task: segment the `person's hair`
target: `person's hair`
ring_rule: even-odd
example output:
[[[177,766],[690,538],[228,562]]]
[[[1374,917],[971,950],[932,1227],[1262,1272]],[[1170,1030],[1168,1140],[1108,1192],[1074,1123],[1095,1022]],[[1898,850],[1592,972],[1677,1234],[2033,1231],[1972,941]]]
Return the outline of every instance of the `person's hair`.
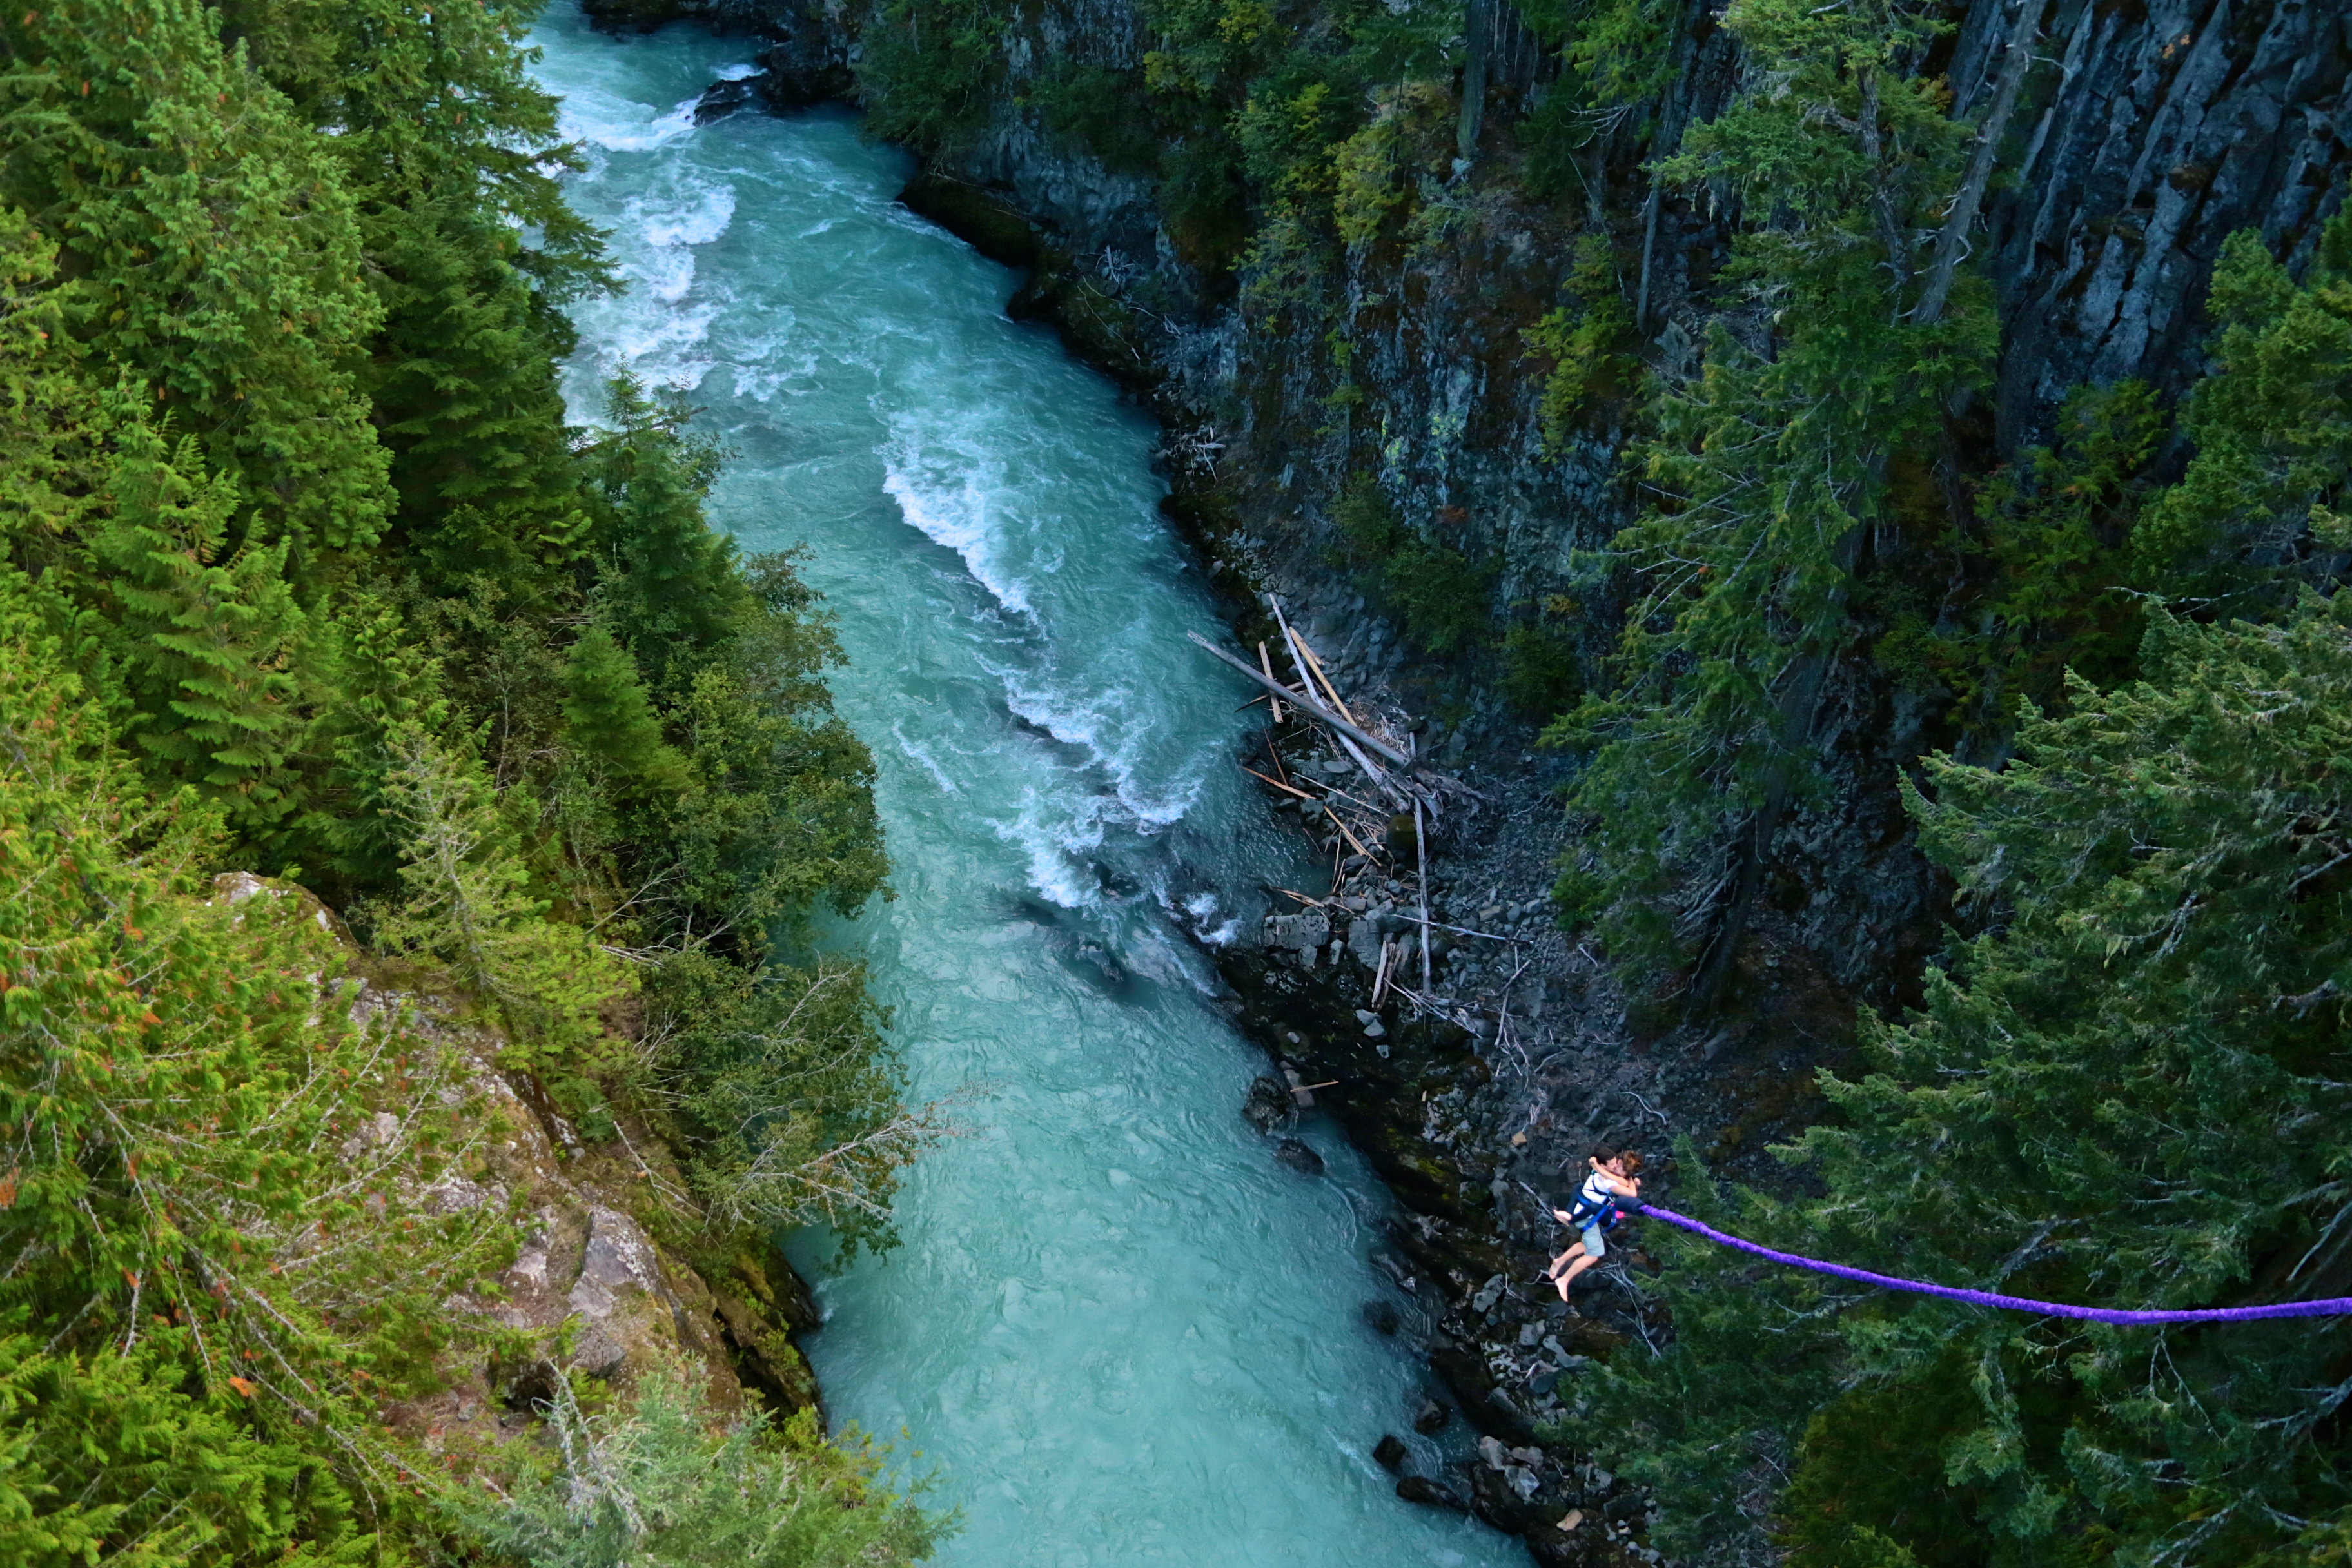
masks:
[[[1618,1157],[1622,1160],[1629,1176],[1642,1169],[1643,1163],[1642,1155],[1636,1151],[1631,1148],[1620,1150]]]
[[[1615,1146],[1604,1143],[1594,1147],[1592,1153],[1592,1159],[1604,1165],[1619,1156],[1622,1152]]]

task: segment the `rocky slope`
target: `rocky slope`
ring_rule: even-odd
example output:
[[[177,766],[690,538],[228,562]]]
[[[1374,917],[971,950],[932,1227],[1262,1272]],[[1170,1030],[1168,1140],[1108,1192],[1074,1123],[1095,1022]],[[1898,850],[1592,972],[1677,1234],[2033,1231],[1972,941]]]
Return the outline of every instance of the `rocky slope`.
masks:
[[[441,1392],[384,1412],[389,1425],[456,1468],[539,1422],[538,1406],[555,1395],[560,1368],[583,1373],[625,1393],[640,1375],[683,1366],[706,1379],[713,1408],[732,1411],[755,1399],[779,1416],[818,1405],[817,1387],[792,1337],[818,1325],[807,1288],[778,1252],[718,1237],[694,1206],[669,1152],[641,1125],[624,1119],[619,1141],[592,1145],[582,1140],[533,1079],[496,1065],[505,1042],[463,995],[444,991],[434,975],[367,954],[308,892],[240,873],[220,878],[215,897],[234,903],[254,897],[297,897],[347,946],[353,1021],[402,1017],[407,1033],[448,1047],[466,1069],[446,1089],[468,1107],[468,1157],[425,1194],[428,1213],[485,1211],[513,1215],[516,1251],[490,1293],[462,1295],[446,1303],[453,1315],[490,1327],[493,1352],[446,1366]],[[390,1114],[380,1114],[343,1151],[354,1162],[402,1133]]]
[[[1321,345],[1259,331],[1230,280],[1194,266],[1144,178],[1115,171],[1049,126],[1027,89],[1059,60],[1131,68],[1151,43],[1139,0],[1052,0],[1014,13],[1000,41],[1004,70],[978,132],[929,159],[905,199],[1030,276],[1013,310],[1054,321],[1075,348],[1149,399],[1168,426],[1171,508],[1230,596],[1244,645],[1276,635],[1258,595],[1277,590],[1347,697],[1414,716],[1420,743],[1490,798],[1433,834],[1429,901],[1438,922],[1486,933],[1433,942],[1434,985],[1421,1003],[1370,1005],[1384,942],[1408,954],[1419,931],[1413,867],[1315,826],[1343,875],[1227,960],[1241,1020],[1278,1058],[1253,1105],[1270,1133],[1308,1104],[1345,1123],[1402,1205],[1385,1267],[1394,1289],[1367,1319],[1426,1345],[1442,1397],[1400,1419],[1467,1419],[1486,1440],[1467,1475],[1402,1479],[1402,1494],[1435,1506],[1472,1506],[1550,1562],[1612,1562],[1640,1552],[1642,1503],[1609,1476],[1607,1436],[1577,1433],[1579,1368],[1655,1336],[1638,1265],[1590,1277],[1571,1314],[1534,1277],[1557,1237],[1541,1209],[1571,1187],[1594,1141],[1689,1143],[1711,1166],[1745,1180],[1781,1179],[1762,1146],[1813,1114],[1812,1069],[1843,1061],[1855,1002],[1901,1003],[1938,935],[1944,892],[1910,845],[1893,781],[1937,735],[1927,710],[1858,666],[1832,671],[1822,711],[1835,790],[1787,831],[1780,879],[1738,957],[1738,981],[1703,1019],[1643,1009],[1591,950],[1554,930],[1545,898],[1569,835],[1551,799],[1566,763],[1532,745],[1538,716],[1513,710],[1486,670],[1418,658],[1332,565],[1334,502],[1372,452],[1380,485],[1412,527],[1498,564],[1495,604],[1570,603],[1585,666],[1604,653],[1612,616],[1578,554],[1601,547],[1632,515],[1617,405],[1605,405],[1547,451],[1527,331],[1560,296],[1577,233],[1597,231],[1640,261],[1633,320],[1656,374],[1687,377],[1710,323],[1731,214],[1651,184],[1640,164],[1740,89],[1745,66],[1706,4],[1683,5],[1654,148],[1612,131],[1580,163],[1580,204],[1527,195],[1518,127],[1544,89],[1548,66],[1508,6],[1484,7],[1495,62],[1474,155],[1422,194],[1442,218],[1440,244],[1351,248],[1336,313],[1355,348],[1340,371]],[[2025,0],[2040,8],[2040,53],[2017,117],[2021,154],[1996,185],[1977,253],[1997,296],[2005,344],[1985,439],[2000,458],[2045,438],[2068,388],[2134,374],[2175,396],[2200,368],[2202,290],[2224,237],[2250,226],[2292,262],[2306,258],[2352,167],[2352,17],[2331,5]],[[646,26],[680,15],[764,36],[766,75],[717,90],[709,112],[857,96],[866,39],[889,15],[876,0],[585,0],[610,24]],[[1991,89],[1999,47],[2017,18],[2001,0],[1956,0],[1937,63],[1960,113]],[[1314,731],[1297,727],[1269,740],[1315,795],[1351,776]]]

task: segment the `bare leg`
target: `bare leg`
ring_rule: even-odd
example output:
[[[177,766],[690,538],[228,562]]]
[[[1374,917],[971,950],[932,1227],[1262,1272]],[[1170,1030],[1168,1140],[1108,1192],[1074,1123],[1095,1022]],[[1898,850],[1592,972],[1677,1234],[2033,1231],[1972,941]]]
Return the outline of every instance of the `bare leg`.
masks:
[[[1583,1254],[1585,1249],[1580,1241],[1571,1245],[1567,1250],[1551,1261],[1546,1272],[1548,1277],[1556,1279],[1560,1269]]]
[[[1565,1273],[1558,1277],[1556,1282],[1560,1299],[1564,1301],[1569,1301],[1571,1282],[1581,1273],[1600,1261],[1597,1258],[1588,1255],[1577,1258]],[[1581,1251],[1580,1243],[1578,1250]]]

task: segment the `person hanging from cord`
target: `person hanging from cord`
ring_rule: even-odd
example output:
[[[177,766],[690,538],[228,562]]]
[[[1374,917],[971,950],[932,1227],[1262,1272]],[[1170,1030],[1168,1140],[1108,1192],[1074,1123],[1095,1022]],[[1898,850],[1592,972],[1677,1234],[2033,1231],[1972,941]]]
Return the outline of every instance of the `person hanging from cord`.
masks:
[[[1639,1200],[1640,1184],[1636,1173],[1643,1166],[1642,1155],[1631,1148],[1612,1149],[1604,1146],[1591,1156],[1591,1170],[1570,1209],[1553,1211],[1558,1221],[1580,1234],[1580,1239],[1552,1261],[1544,1274],[1556,1284],[1561,1300],[1569,1301],[1571,1283],[1580,1274],[1601,1261],[1607,1252],[1605,1234],[1622,1219],[1621,1200]]]

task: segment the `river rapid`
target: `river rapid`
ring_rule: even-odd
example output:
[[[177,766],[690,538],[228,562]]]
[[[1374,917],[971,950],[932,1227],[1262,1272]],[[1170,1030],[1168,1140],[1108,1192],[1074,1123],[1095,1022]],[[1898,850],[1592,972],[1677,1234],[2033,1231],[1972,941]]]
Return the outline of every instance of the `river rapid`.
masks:
[[[1015,278],[893,202],[910,165],[838,111],[692,125],[690,101],[715,78],[748,74],[746,44],[681,28],[624,41],[596,37],[562,4],[534,37],[590,167],[569,184],[573,205],[609,233],[628,292],[576,307],[583,346],[566,374],[574,417],[593,421],[615,370],[693,388],[701,426],[736,453],[714,498],[714,518],[753,552],[803,544],[852,662],[833,679],[842,711],[872,748],[897,895],[827,937],[866,962],[920,1098],[966,1091],[965,1131],[912,1170],[897,1207],[903,1247],[819,1279],[826,1325],[808,1345],[833,1417],[891,1437],[963,1520],[941,1563],[1011,1566],[1523,1564],[1524,1548],[1463,1518],[1401,1503],[1370,1451],[1384,1431],[1404,1436],[1425,1470],[1439,1454],[1409,1428],[1425,1376],[1408,1345],[1363,1328],[1359,1309],[1384,1289],[1369,1260],[1388,1201],[1351,1150],[1312,1119],[1300,1131],[1328,1163],[1325,1178],[1294,1174],[1237,1114],[1260,1056],[1224,1023],[1206,949],[1256,918],[1267,873],[1312,878],[1234,763],[1247,692],[1181,640],[1216,626],[1213,600],[1157,511],[1153,426],[1044,333],[1003,316]]]

